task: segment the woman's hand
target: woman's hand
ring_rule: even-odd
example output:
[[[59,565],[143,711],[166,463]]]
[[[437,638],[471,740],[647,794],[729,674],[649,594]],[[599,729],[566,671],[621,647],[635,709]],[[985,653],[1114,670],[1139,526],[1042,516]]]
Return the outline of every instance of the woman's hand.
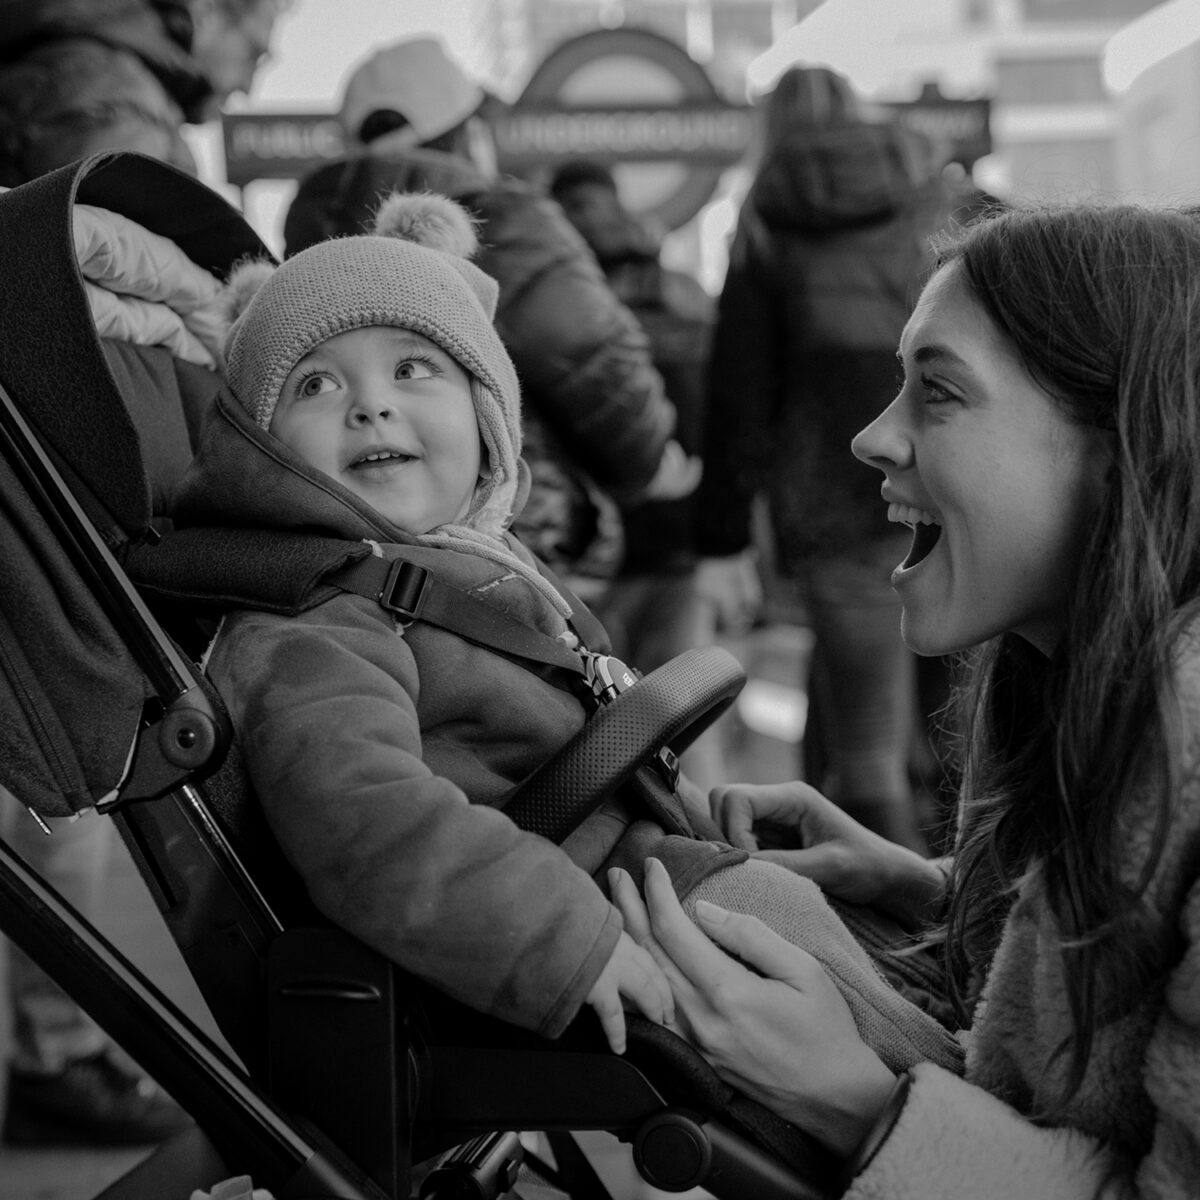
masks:
[[[756,919],[700,902],[697,906],[698,929],[683,912],[665,868],[655,859],[647,863],[644,905],[630,876],[621,870],[610,872],[610,888],[631,936],[645,944],[663,968],[675,997],[675,1021],[679,1032],[691,1040],[726,1081],[816,1137],[836,1153],[847,1156],[869,1131],[891,1092],[895,1077],[858,1035],[853,1018],[836,987],[813,956],[785,941]]]
[[[888,914],[909,930],[918,927],[936,916],[945,892],[945,873],[937,864],[866,829],[811,786],[798,781],[772,785],[727,785],[714,788],[710,794],[711,812],[730,843],[814,880],[829,895],[851,903],[871,905]],[[756,828],[762,821],[789,828],[799,837],[800,848],[761,850]]]

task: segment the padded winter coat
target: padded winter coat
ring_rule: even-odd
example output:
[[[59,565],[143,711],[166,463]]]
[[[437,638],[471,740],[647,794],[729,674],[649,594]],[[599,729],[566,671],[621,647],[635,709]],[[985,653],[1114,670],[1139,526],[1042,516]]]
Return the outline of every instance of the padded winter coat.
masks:
[[[765,160],[742,207],[719,306],[711,356],[704,474],[697,496],[701,553],[734,554],[750,545],[752,499],[761,491],[768,500],[782,574],[799,574],[808,555],[891,535],[878,494],[878,473],[851,456],[850,439],[888,405],[897,391],[896,347],[930,261],[928,237],[947,220],[949,200],[932,147],[923,137],[897,125],[854,124],[799,128]]]
[[[647,854],[663,858],[682,894],[711,871],[746,858],[729,846],[672,835],[613,800],[570,836],[567,851],[519,828],[497,808],[513,788],[584,724],[582,701],[507,658],[418,620],[406,628],[373,600],[342,593],[295,617],[246,610],[225,617],[208,660],[208,672],[227,703],[255,793],[282,848],[324,914],[410,971],[481,1011],[555,1037],[575,1015],[615,945],[622,918],[590,876],[618,864],[638,873]],[[385,558],[404,552],[487,603],[552,637],[565,632],[565,621],[539,591],[510,569],[470,553],[414,546],[364,502],[299,459],[253,423],[226,394],[219,398],[196,459],[175,500],[179,526],[247,526],[374,541]],[[510,548],[531,562],[514,538]]]

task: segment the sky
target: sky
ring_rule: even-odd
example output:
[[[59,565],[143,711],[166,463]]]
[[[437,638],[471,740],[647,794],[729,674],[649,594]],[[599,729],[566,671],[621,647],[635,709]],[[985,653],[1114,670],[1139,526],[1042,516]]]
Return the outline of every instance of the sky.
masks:
[[[376,45],[420,33],[431,32],[443,37],[455,58],[474,71],[483,67],[474,61],[468,17],[469,5],[458,0],[321,0],[294,0],[277,24],[271,61],[261,70],[254,86],[254,106],[335,108],[343,80],[351,68]]]

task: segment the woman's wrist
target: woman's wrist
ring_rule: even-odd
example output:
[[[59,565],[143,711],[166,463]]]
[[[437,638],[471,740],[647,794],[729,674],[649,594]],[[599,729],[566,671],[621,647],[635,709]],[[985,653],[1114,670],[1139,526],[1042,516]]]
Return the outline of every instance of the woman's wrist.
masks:
[[[852,1181],[868,1167],[892,1132],[906,1103],[911,1083],[911,1075],[906,1070],[897,1077],[887,1098],[871,1126],[846,1158],[845,1163],[835,1182],[834,1194],[839,1197],[847,1190]]]
[[[825,1089],[820,1101],[806,1100],[801,1109],[791,1119],[811,1134],[839,1159],[849,1159],[875,1128],[893,1097],[896,1085],[895,1075],[873,1054],[869,1054],[870,1064],[860,1064],[858,1070],[848,1064],[838,1086]]]

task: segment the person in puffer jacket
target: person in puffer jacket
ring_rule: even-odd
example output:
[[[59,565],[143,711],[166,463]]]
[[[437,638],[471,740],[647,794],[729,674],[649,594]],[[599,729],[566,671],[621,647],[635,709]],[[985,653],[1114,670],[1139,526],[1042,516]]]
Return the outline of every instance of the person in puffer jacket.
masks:
[[[692,492],[699,476],[699,460],[686,456],[675,437],[676,418],[639,322],[614,294],[584,243],[556,203],[528,184],[498,173],[495,147],[485,117],[490,99],[435,38],[415,37],[380,48],[353,70],[345,86],[340,116],[352,153],[303,179],[284,220],[285,250],[288,256],[326,237],[362,232],[383,193],[423,189],[446,194],[465,206],[480,222],[479,266],[500,284],[496,326],[521,378],[526,459],[532,475],[529,499],[513,527],[525,543],[591,604],[618,569],[624,548],[620,507],[651,499],[673,499]]]
[[[433,621],[402,619],[371,594],[338,592],[295,614],[245,609],[227,614],[207,656],[207,671],[228,705],[251,783],[282,849],[323,914],[410,971],[481,1011],[555,1037],[586,1003],[598,1012],[615,1051],[624,1048],[623,1000],[660,1022],[669,1016],[669,990],[647,953],[631,941],[604,890],[609,871],[637,872],[650,853],[666,861],[685,904],[717,898],[757,914],[811,949],[829,969],[828,998],[895,1067],[930,1057],[956,1069],[961,1051],[949,1031],[890,987],[811,883],[727,845],[686,779],[654,809],[619,791],[559,845],[520,828],[501,809],[516,785],[581,729],[590,710],[578,690]],[[464,211],[443,196],[392,195],[379,210],[374,234],[322,241],[279,265],[248,263],[229,281],[235,317],[224,347],[232,399],[219,400],[172,509],[177,526],[227,531],[230,526],[369,543],[379,559],[416,562],[482,607],[579,663],[607,650],[606,637],[508,529],[524,488],[517,375],[491,321],[498,285],[467,259],[475,229]],[[213,572],[215,551],[195,555],[198,572]]]
[[[887,406],[896,390],[895,346],[931,260],[928,239],[947,222],[951,205],[938,154],[926,137],[899,125],[866,120],[848,81],[825,67],[797,66],[786,71],[764,103],[764,153],[739,217],[714,331],[710,364],[703,478],[695,498],[703,580],[717,592],[721,611],[736,619],[745,575],[740,557],[753,543],[751,515],[756,496],[764,499],[772,537],[770,549],[783,607],[803,614],[816,636],[810,685],[814,719],[805,743],[807,778],[868,827],[915,850],[925,848],[908,776],[909,747],[917,721],[914,661],[898,637],[898,602],[887,582],[902,542],[877,511],[878,486],[869,468],[855,461],[848,448],[853,434]]]

